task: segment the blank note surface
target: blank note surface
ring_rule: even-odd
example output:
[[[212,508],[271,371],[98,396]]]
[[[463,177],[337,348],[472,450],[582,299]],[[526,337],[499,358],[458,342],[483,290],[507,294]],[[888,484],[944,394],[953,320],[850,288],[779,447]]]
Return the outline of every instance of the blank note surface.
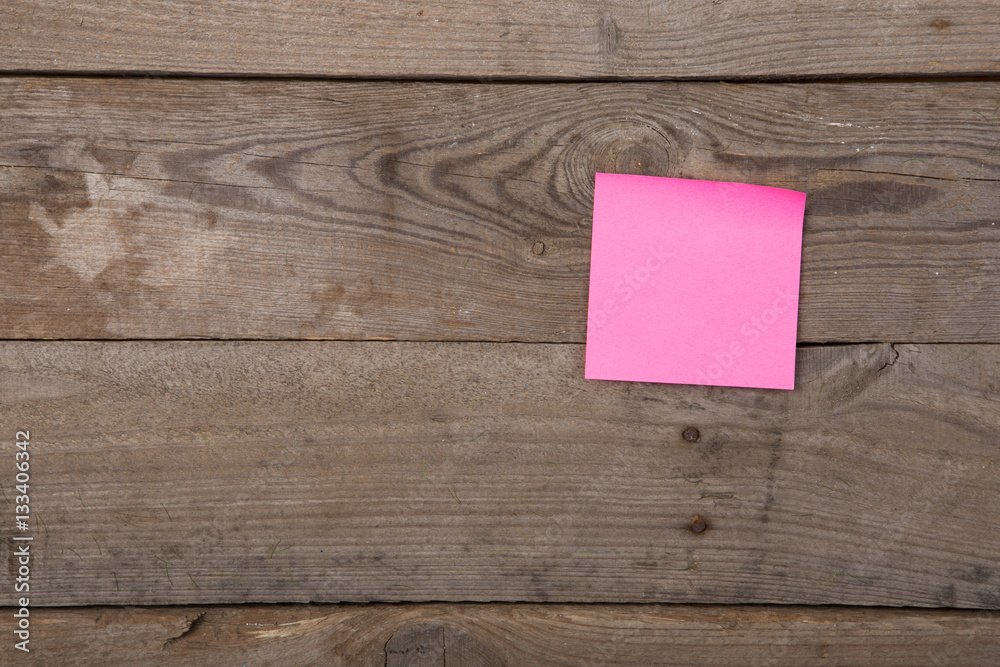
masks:
[[[782,389],[793,389],[800,267],[805,194],[783,189],[737,183],[599,173],[595,176],[595,189],[585,377],[595,379]]]

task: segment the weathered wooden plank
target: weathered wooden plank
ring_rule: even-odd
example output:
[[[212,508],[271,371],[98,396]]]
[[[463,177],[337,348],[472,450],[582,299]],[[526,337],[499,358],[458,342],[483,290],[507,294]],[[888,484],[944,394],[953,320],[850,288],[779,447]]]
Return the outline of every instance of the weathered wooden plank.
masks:
[[[969,0],[945,4],[923,0],[905,3],[875,0],[839,5],[817,0],[799,0],[792,5],[778,0],[697,1],[680,5],[663,0],[644,2],[585,0],[537,3],[508,0],[490,3],[445,1],[413,3],[396,0],[377,4],[337,1],[204,3],[188,0],[119,0],[97,3],[74,0],[8,0],[0,13],[0,62],[5,71],[61,72],[307,75],[380,77],[685,78],[979,74],[1000,72],[1000,12],[989,0]]]
[[[37,609],[33,614],[32,652],[15,663],[63,666],[105,664],[177,665],[202,664],[383,666],[388,665],[685,665],[844,665],[874,664],[905,667],[922,664],[979,666],[995,664],[1000,636],[1000,615],[989,611],[735,606],[516,604],[490,604],[209,606],[128,608],[108,607]],[[13,609],[0,609],[8,617]]]
[[[725,84],[465,85],[167,80],[0,79],[0,229],[4,258],[0,266],[0,338],[313,338],[580,342],[584,341],[594,171],[606,171],[754,182],[808,191],[799,341],[1000,342],[1000,273],[989,269],[1000,261],[1000,114],[1000,84],[729,85]]]
[[[1000,553],[1000,475],[998,471],[1000,346],[898,345],[823,346],[800,349],[795,392],[584,381],[582,345],[350,342],[157,342],[126,343],[12,342],[0,343],[0,430],[8,452],[16,429],[30,429],[32,530],[36,559],[31,599],[38,605],[465,600],[845,604],[997,608]],[[14,458],[9,454],[1,466],[9,500]],[[696,515],[708,523],[701,535],[690,530]],[[701,431],[693,443],[681,435],[690,427]],[[4,521],[0,535],[11,537],[14,526]],[[12,588],[0,600],[11,605]]]

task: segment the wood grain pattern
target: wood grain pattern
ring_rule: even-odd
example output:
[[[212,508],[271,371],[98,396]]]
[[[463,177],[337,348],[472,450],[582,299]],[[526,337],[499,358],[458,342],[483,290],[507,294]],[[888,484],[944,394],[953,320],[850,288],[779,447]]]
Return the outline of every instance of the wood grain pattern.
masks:
[[[1000,635],[1000,616],[995,612],[836,608],[731,606],[512,604],[491,604],[207,606],[131,608],[109,607],[40,609],[34,612],[37,647],[16,664],[61,665],[180,665],[201,664],[386,666],[406,664],[490,667],[504,665],[718,665],[851,666],[866,664],[906,667],[919,664],[981,666],[995,663]]]
[[[480,3],[453,0],[415,3],[393,0],[384,2],[243,0],[237,3],[203,3],[192,0],[115,0],[97,3],[80,0],[8,0],[0,12],[0,62],[5,71],[34,72],[169,73],[390,77],[624,78],[763,77],[978,74],[1000,72],[1000,14],[995,3],[985,0],[955,2],[869,0],[843,5],[815,0],[698,0],[686,3],[583,0],[537,3],[514,0]]]
[[[594,172],[603,171],[739,181],[792,188],[808,192],[799,328],[799,341],[1000,342],[1000,274],[991,269],[1000,261],[1000,83],[747,85],[676,83],[561,85],[509,85],[14,78],[0,81],[0,235],[4,260],[0,265],[0,338],[302,338],[580,342],[584,341]]]
[[[552,601],[851,604],[999,608],[1000,550],[1000,400],[1000,347],[989,345],[868,345],[801,348],[795,392],[584,381],[582,345],[352,342],[156,342],[125,343],[7,342],[0,344],[0,431],[7,442],[17,429],[30,429],[33,452],[31,498],[38,578],[31,591],[35,605],[384,601]],[[13,479],[13,457],[3,458],[3,480]],[[708,522],[700,536],[689,529],[695,515]],[[701,431],[693,444],[680,435],[691,426]],[[0,544],[0,562],[11,562],[8,544]]]

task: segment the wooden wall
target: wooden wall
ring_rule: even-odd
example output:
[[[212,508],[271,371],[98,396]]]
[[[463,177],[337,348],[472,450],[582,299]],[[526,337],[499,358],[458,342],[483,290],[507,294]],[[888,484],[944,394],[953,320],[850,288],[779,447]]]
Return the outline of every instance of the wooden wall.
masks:
[[[0,545],[2,628],[15,626],[16,537],[32,536],[31,653],[0,645],[0,664],[717,664],[1000,664],[1000,59],[1000,11],[993,3],[704,1],[428,2],[263,2],[11,0],[0,9]],[[582,380],[594,178],[597,171],[739,181],[807,192],[796,379],[794,392]],[[15,436],[31,430],[30,531],[15,528]]]

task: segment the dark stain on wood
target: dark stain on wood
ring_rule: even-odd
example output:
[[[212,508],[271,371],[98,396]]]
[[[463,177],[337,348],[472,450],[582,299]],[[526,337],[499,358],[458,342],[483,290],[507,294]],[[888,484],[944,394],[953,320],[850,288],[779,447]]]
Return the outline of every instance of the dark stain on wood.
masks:
[[[962,571],[957,575],[964,581],[979,584],[984,584],[992,578],[993,574],[989,569],[981,566],[976,566],[967,570]]]
[[[932,186],[892,180],[852,180],[819,189],[808,194],[805,214],[816,216],[860,216],[875,213],[889,213],[899,215],[905,215],[941,198],[944,194],[940,189]]]
[[[428,623],[415,626],[405,627],[395,631],[385,645],[385,667],[401,667],[415,665],[445,665],[445,627],[439,624]]]
[[[337,283],[328,283],[321,292],[317,301],[318,307],[318,312],[316,318],[316,326],[319,328],[330,325],[332,320],[335,327],[336,325],[334,318],[337,310],[344,302],[344,297],[346,293],[346,289],[343,284]],[[334,330],[330,330],[325,334],[331,337],[335,336]]]
[[[205,229],[211,230],[215,228],[218,223],[219,219],[219,214],[214,209],[210,209],[205,212],[203,217]]]
[[[602,60],[608,64],[613,64],[616,58],[621,38],[621,29],[611,13],[606,11],[602,13],[599,23],[599,37],[598,42],[600,49]]]
[[[33,203],[41,207],[57,227],[62,227],[63,218],[69,213],[89,209],[93,204],[83,173],[71,171],[49,170],[26,170],[19,170],[20,178],[15,181],[15,188],[11,192],[24,194],[14,194],[10,199],[15,201],[19,199],[25,203]],[[26,212],[22,207],[21,211]]]
[[[423,666],[430,667],[452,665],[481,665],[485,667],[502,666],[507,664],[500,659],[488,645],[474,638],[460,628],[450,624],[435,622],[426,622],[406,625],[396,630],[385,644],[384,663],[386,667]]]
[[[33,337],[59,337],[59,330],[72,320],[81,328],[89,332],[86,336],[102,337],[108,317],[106,298],[90,289],[87,279],[79,274],[90,266],[101,267],[100,259],[95,265],[91,260],[95,243],[75,242],[82,230],[79,221],[96,207],[94,193],[90,192],[83,173],[71,170],[15,168],[0,172],[0,241],[4,249],[3,271],[5,288],[3,298],[5,315],[18,310],[25,313],[20,325],[24,333]],[[52,281],[55,288],[47,298],[39,301],[30,298],[32,287],[40,280]],[[47,148],[31,152],[43,160],[50,154]],[[59,238],[68,240],[60,245]]]
[[[140,155],[140,151],[127,148],[112,148],[99,145],[91,145],[89,149],[91,154],[104,166],[108,173],[123,175],[132,168],[136,158]]]
[[[1000,608],[1000,593],[994,588],[982,588],[977,591],[977,596],[980,604],[986,609],[995,609]]]

